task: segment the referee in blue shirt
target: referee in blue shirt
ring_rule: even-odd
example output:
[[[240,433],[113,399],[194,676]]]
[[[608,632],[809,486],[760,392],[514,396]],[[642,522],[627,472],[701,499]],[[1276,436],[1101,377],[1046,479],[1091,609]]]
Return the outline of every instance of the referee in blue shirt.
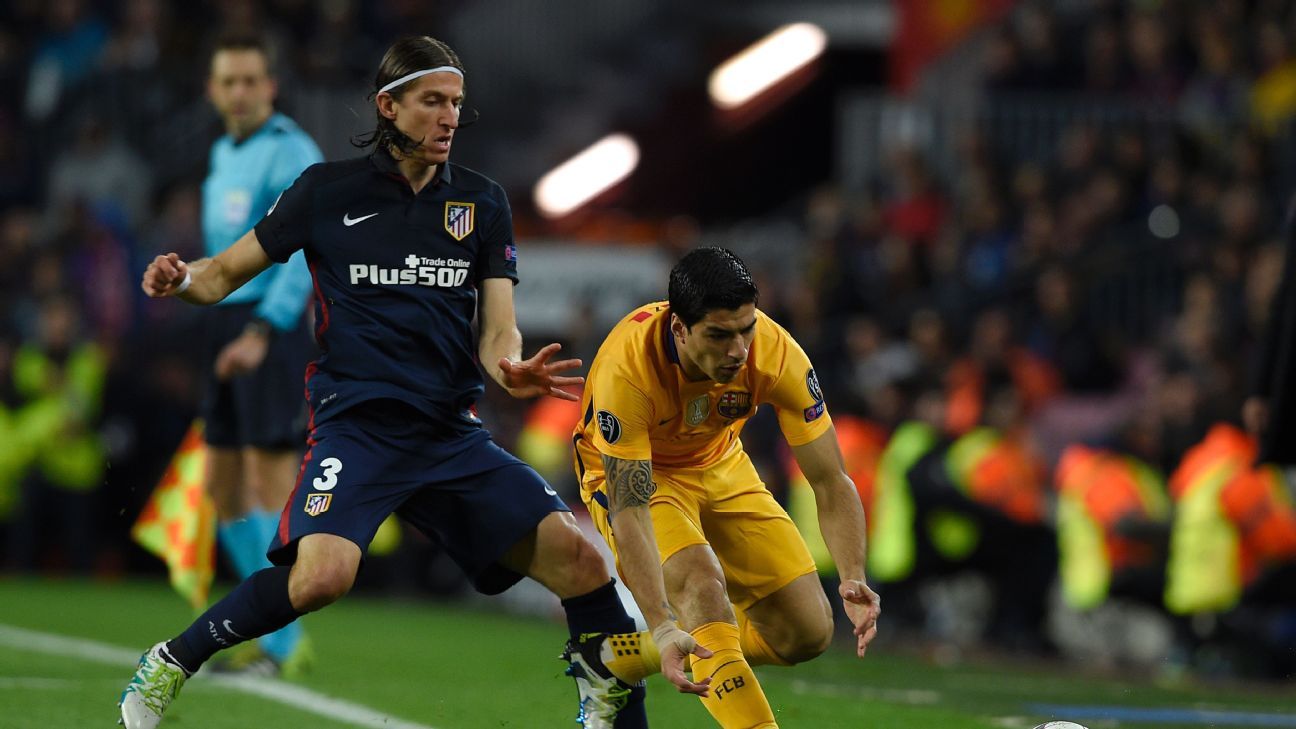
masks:
[[[311,289],[311,278],[301,251],[285,262],[265,270],[210,310],[205,332],[209,369],[203,407],[209,456],[207,488],[218,508],[220,546],[241,579],[271,565],[265,555],[294,482],[305,437],[305,411],[301,397],[304,369],[315,353],[304,312]],[[277,88],[271,70],[271,54],[262,40],[254,36],[228,35],[217,42],[211,60],[208,94],[227,131],[211,148],[209,172],[203,186],[202,224],[207,257],[217,256],[250,230],[305,168],[323,160],[316,143],[290,119],[272,108]],[[260,638],[260,650],[284,672],[299,670],[309,658],[299,623]],[[248,665],[270,666],[261,658]]]

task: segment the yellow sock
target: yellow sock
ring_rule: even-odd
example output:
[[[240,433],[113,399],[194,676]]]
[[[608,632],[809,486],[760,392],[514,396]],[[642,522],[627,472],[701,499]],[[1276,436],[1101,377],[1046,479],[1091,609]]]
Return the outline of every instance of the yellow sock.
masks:
[[[734,609],[738,619],[741,648],[744,656],[752,666],[765,665],[792,666],[793,664],[780,656],[769,644],[743,612],[736,607]]]
[[[711,622],[698,627],[691,632],[697,642],[713,652],[713,657],[704,659],[694,656],[692,661],[693,677],[696,682],[710,676],[711,680],[709,696],[701,699],[704,706],[723,729],[762,729],[777,727],[769,704],[750,665],[744,657],[739,644],[739,632],[737,626],[724,622]]]
[[[661,656],[648,630],[635,633],[609,634],[602,646],[600,657],[611,672],[619,679],[629,684],[636,684],[647,676],[661,672]]]

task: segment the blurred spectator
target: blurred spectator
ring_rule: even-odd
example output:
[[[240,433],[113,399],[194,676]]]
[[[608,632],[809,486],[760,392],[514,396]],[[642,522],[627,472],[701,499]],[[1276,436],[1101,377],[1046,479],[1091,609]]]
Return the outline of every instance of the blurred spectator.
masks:
[[[307,42],[303,44],[304,70],[314,79],[328,81],[349,81],[359,78],[364,78],[371,73],[372,60],[382,49],[372,42],[371,37],[354,32],[359,22],[360,4],[357,0],[323,0],[313,4],[318,7],[319,23]],[[312,4],[300,3],[307,7]]]
[[[1115,23],[1109,20],[1099,20],[1088,27],[1086,34],[1084,48],[1084,89],[1095,94],[1115,94],[1122,89],[1128,72],[1126,59],[1123,50],[1119,29]]]
[[[1291,51],[1291,44],[1286,32],[1277,20],[1267,20],[1260,25],[1256,45],[1258,74],[1252,90],[1252,111],[1262,128],[1271,133],[1276,132],[1282,123],[1288,119],[1296,109],[1296,60]]]
[[[905,149],[896,153],[893,163],[894,177],[894,186],[883,213],[888,232],[916,246],[925,247],[934,242],[936,235],[945,221],[948,206],[931,175],[926,162],[916,150]]]
[[[1129,52],[1132,75],[1128,89],[1135,97],[1155,103],[1173,103],[1178,96],[1183,84],[1182,74],[1174,58],[1168,18],[1155,9],[1133,12],[1126,20],[1124,31]]]
[[[153,70],[160,63],[167,28],[164,18],[167,8],[158,0],[126,0],[121,20],[108,42],[103,54],[102,63],[105,70],[121,69],[139,71]]]
[[[1109,343],[1102,341],[1095,325],[1079,307],[1081,296],[1075,289],[1074,277],[1064,268],[1054,265],[1045,269],[1035,281],[1035,298],[1036,316],[1027,331],[1025,341],[1032,352],[1053,364],[1058,370],[1063,385],[1067,390],[1081,392],[1110,391],[1118,385],[1121,377],[1121,369]]]
[[[948,372],[946,383],[949,394],[945,428],[950,434],[958,435],[966,432],[981,422],[991,393],[998,387],[1012,387],[1027,413],[1033,412],[1059,391],[1058,375],[1052,365],[1021,347],[1014,341],[1011,322],[1006,312],[999,310],[988,310],[976,318],[968,354],[953,363]]]
[[[1234,120],[1240,118],[1247,110],[1250,85],[1239,67],[1233,40],[1229,37],[1226,29],[1210,22],[1202,22],[1197,32],[1197,53],[1199,68],[1189,80],[1179,101],[1179,109],[1187,126],[1197,135],[1211,139],[1219,139]]]
[[[45,5],[47,29],[38,40],[28,76],[26,103],[26,115],[35,122],[45,121],[55,112],[64,95],[90,74],[95,68],[108,37],[107,26],[91,14],[84,0],[53,0]]]
[[[51,227],[68,215],[72,206],[81,203],[94,207],[97,213],[108,218],[121,217],[130,226],[141,225],[146,219],[152,192],[151,173],[142,158],[127,146],[94,115],[86,115],[80,122],[71,145],[57,153],[50,167],[47,216]]]
[[[40,305],[37,335],[24,343],[15,354],[13,366],[14,386],[21,404],[23,432],[35,461],[23,482],[21,499],[10,534],[8,557],[12,569],[30,570],[57,553],[56,564],[82,572],[90,571],[97,553],[96,491],[101,484],[106,464],[97,428],[101,412],[106,366],[100,349],[84,337],[76,304],[65,296],[47,298]]]

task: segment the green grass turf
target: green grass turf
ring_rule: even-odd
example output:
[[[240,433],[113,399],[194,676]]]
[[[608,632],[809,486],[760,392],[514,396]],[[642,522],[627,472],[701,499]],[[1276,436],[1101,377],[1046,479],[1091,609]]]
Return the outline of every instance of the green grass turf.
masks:
[[[499,614],[463,605],[354,596],[305,619],[319,659],[315,670],[298,684],[307,689],[439,729],[574,727],[575,690],[556,657],[565,638],[562,624]],[[1031,703],[1246,710],[1296,714],[1296,687],[1169,686],[1088,676],[1073,668],[999,664],[939,668],[909,657],[875,651],[862,661],[836,646],[827,655],[792,669],[760,668],[759,675],[783,728],[957,729],[1029,728],[1049,717],[1028,714]],[[141,649],[182,629],[191,617],[186,606],[163,584],[148,582],[101,583],[0,579],[0,624]],[[115,719],[115,701],[131,670],[28,650],[0,647],[0,727],[7,729],[111,727]],[[192,682],[174,705],[163,727],[206,729],[259,727],[331,729],[352,726],[214,684]],[[656,677],[649,682],[649,716],[654,728],[714,727],[699,704]],[[1090,720],[1090,727],[1155,727],[1163,729],[1198,729],[1207,725],[1137,723]]]

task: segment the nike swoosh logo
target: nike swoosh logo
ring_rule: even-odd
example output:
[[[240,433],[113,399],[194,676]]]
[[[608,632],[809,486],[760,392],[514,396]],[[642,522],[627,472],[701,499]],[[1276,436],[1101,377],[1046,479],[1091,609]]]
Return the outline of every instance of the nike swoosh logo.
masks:
[[[355,225],[379,214],[380,213],[374,213],[356,218],[351,218],[347,212],[344,216],[343,222],[345,226],[349,227]]]
[[[232,635],[241,639],[246,640],[248,639],[244,636],[239,634],[233,630],[231,620],[225,619],[222,624],[225,629]]]

